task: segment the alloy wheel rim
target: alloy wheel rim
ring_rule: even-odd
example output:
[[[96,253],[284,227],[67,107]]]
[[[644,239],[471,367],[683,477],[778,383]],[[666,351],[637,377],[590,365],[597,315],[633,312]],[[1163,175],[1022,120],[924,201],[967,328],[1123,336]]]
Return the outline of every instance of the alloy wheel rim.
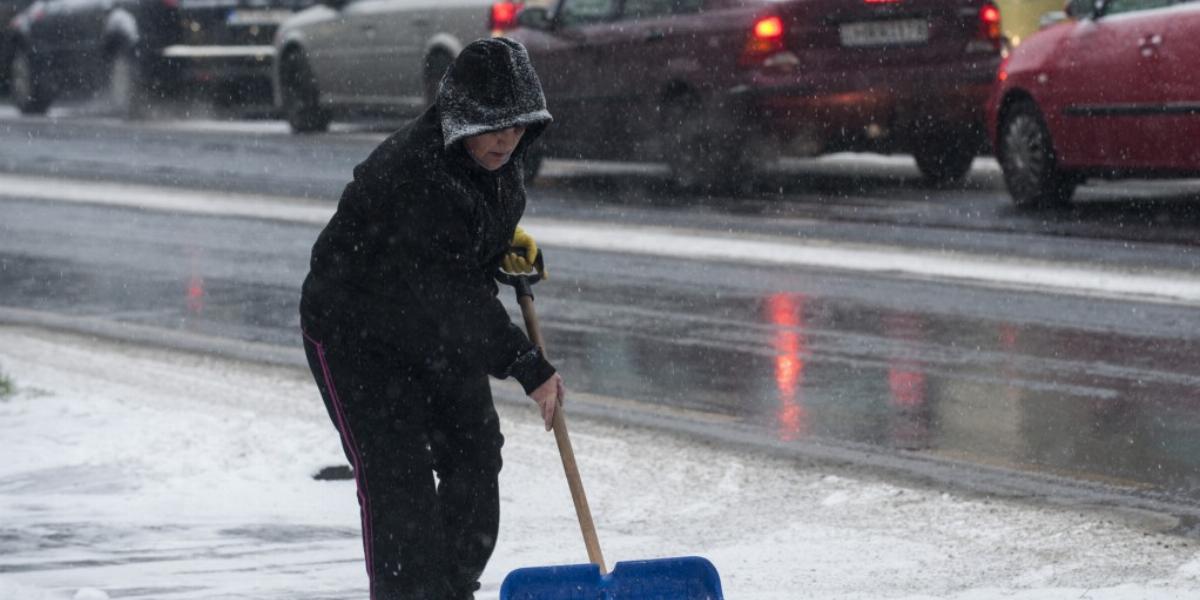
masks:
[[[1039,192],[1045,179],[1047,167],[1046,141],[1040,125],[1027,115],[1019,115],[1010,122],[1005,139],[1005,161],[1008,167],[1006,171],[1017,188],[1027,195],[1034,195]]]

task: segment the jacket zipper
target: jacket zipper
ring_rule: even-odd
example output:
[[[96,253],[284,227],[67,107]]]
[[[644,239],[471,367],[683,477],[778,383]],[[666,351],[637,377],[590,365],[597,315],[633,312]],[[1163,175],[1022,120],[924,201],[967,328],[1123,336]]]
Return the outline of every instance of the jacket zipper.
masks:
[[[507,210],[504,203],[502,193],[502,183],[501,178],[497,173],[496,178],[496,197],[497,201],[496,205],[499,212],[507,220]],[[507,243],[506,248],[507,250]]]

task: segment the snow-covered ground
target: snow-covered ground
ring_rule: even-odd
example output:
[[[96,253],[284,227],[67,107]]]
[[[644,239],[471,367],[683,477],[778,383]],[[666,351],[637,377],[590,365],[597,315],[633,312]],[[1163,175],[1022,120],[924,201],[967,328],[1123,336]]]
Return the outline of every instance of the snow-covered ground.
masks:
[[[355,495],[351,481],[316,481],[310,476],[324,466],[343,463],[336,436],[306,372],[18,328],[0,327],[0,372],[17,384],[17,393],[0,404],[0,599],[366,599]],[[729,599],[1167,599],[1200,598],[1200,544],[1154,531],[1152,518],[1136,522],[1106,513],[949,494],[699,443],[665,434],[577,418],[571,420],[575,446],[606,557],[612,561],[694,554],[706,556],[718,567]],[[552,437],[543,431],[532,405],[500,404],[506,437],[501,538],[478,598],[496,599],[503,575],[519,566],[587,562]]]

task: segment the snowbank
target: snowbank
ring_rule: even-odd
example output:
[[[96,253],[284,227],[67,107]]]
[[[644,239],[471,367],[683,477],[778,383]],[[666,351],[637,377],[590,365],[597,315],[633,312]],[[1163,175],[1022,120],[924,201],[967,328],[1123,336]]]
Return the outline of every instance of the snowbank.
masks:
[[[358,599],[367,597],[353,482],[312,480],[320,468],[345,462],[308,373],[23,329],[0,328],[0,369],[17,384],[17,394],[0,404],[0,512],[0,600],[131,598],[148,599]],[[572,420],[573,439],[606,557],[613,561],[700,553],[715,562],[730,600],[859,599],[1163,599],[1200,597],[1200,548],[1195,541],[1144,530],[1102,513],[946,494],[724,449],[658,433],[577,419]],[[496,599],[501,579],[514,567],[587,561],[551,435],[543,431],[532,407],[500,406],[507,440],[502,486],[503,517],[500,541],[478,598]]]

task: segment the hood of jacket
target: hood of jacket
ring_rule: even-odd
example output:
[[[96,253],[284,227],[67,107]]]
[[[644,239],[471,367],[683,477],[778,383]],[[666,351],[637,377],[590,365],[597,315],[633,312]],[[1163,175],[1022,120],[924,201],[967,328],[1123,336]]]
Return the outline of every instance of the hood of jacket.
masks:
[[[436,101],[442,129],[444,146],[447,150],[467,137],[517,126],[526,127],[518,152],[535,140],[552,120],[540,82],[525,48],[515,40],[499,37],[475,41],[465,47],[443,76]]]

